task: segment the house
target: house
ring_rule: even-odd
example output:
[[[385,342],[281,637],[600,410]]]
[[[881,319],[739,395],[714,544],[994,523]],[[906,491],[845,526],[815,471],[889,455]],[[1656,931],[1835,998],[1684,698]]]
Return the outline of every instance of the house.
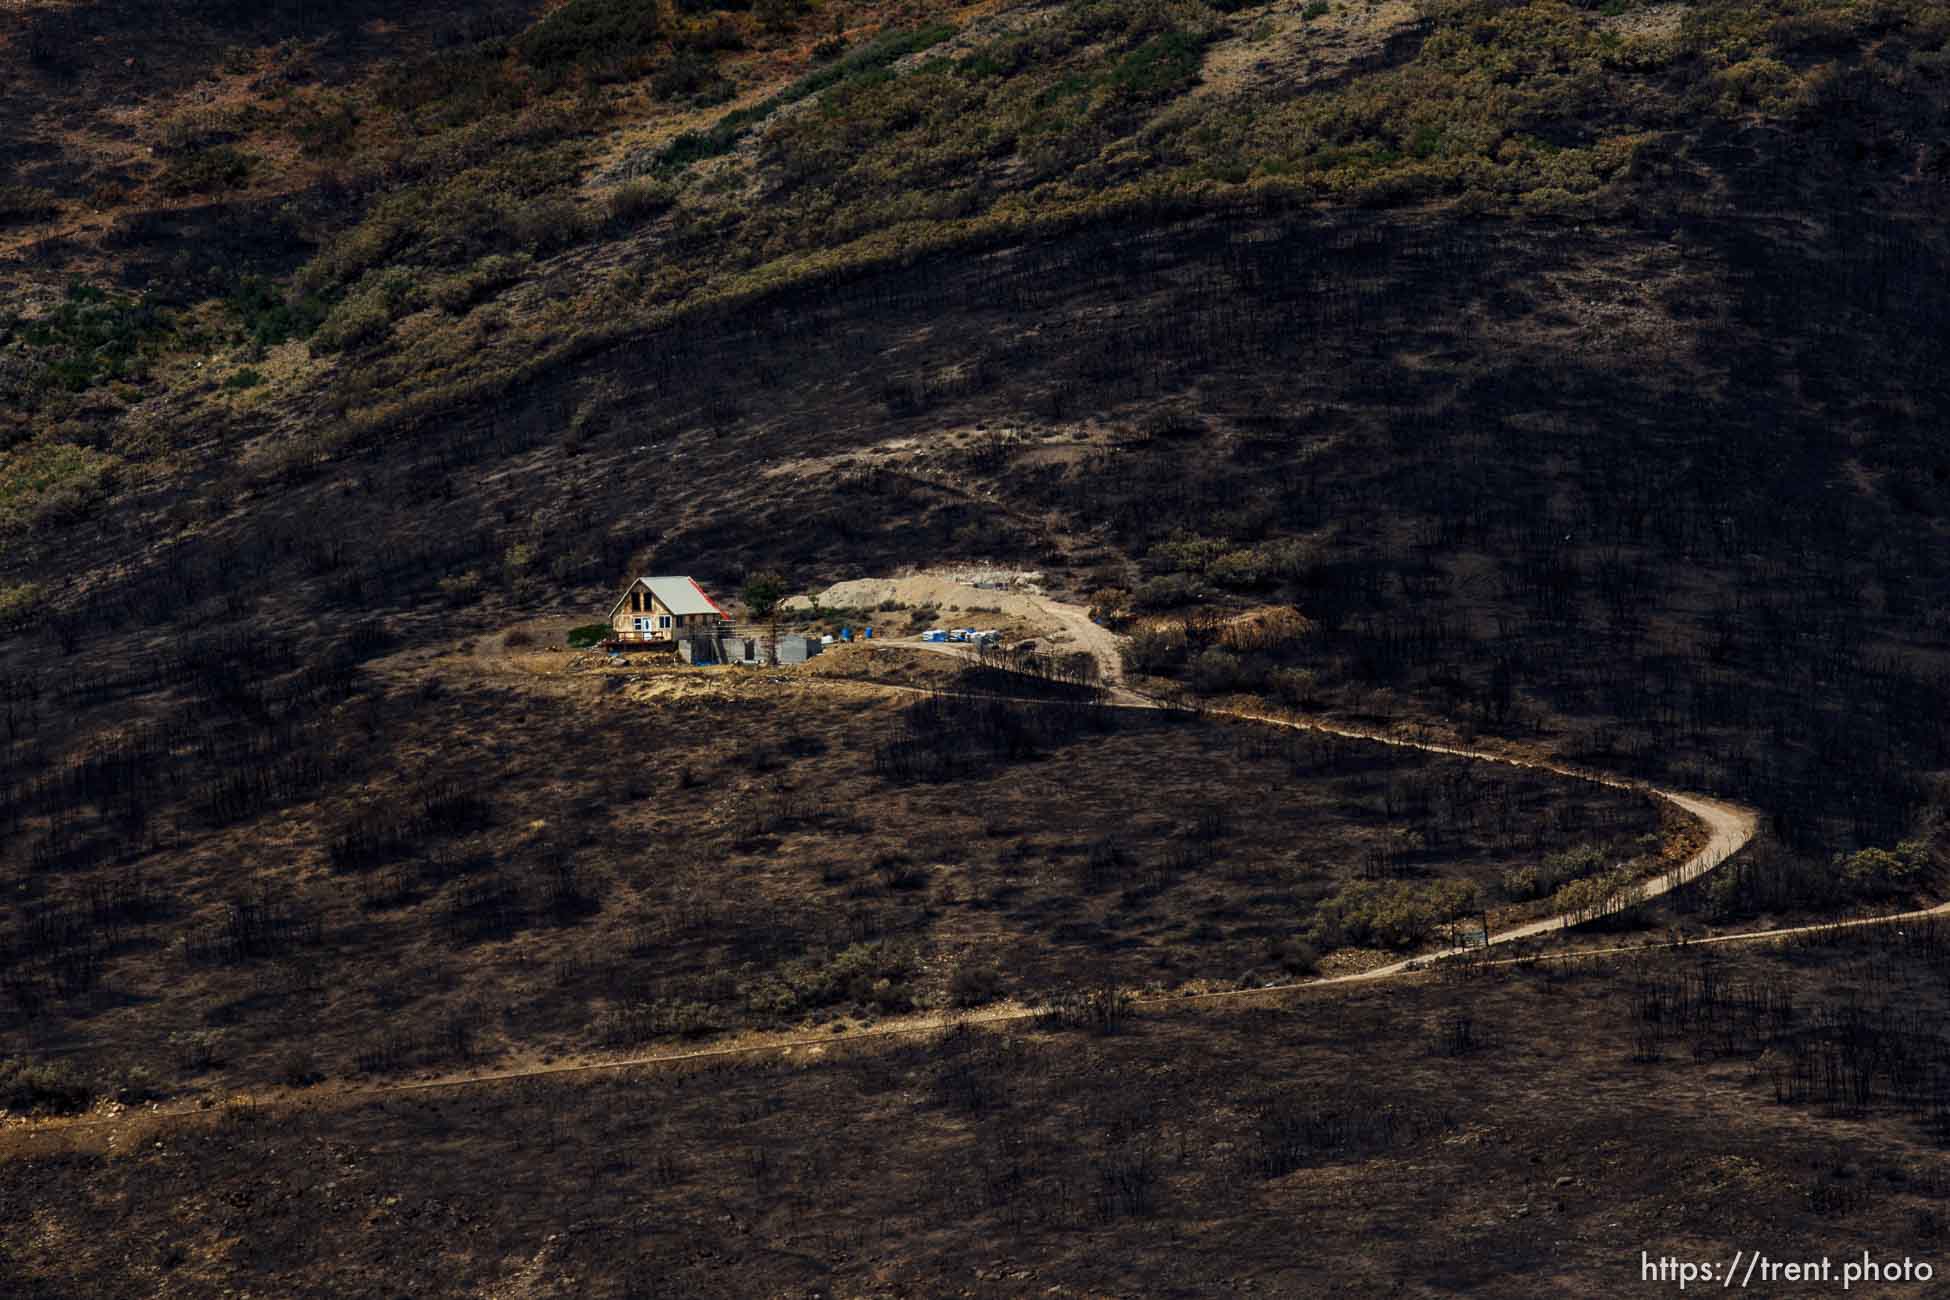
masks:
[[[698,635],[714,636],[729,625],[729,618],[689,576],[638,577],[629,584],[610,611],[611,642],[667,648]]]

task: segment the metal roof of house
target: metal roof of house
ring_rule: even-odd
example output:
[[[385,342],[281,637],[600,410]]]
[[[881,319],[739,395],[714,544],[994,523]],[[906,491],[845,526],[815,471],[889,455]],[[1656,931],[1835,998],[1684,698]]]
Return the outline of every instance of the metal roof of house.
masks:
[[[692,615],[716,613],[722,616],[725,612],[713,602],[693,579],[687,576],[657,576],[638,579],[665,608],[675,615]]]

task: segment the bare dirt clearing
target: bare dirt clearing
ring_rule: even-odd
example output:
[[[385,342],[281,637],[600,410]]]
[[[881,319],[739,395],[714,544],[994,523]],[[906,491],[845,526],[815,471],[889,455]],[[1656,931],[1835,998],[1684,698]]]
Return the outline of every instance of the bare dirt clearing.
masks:
[[[786,609],[800,611],[819,609],[826,612],[857,611],[868,622],[876,610],[884,616],[918,610],[935,611],[935,627],[996,627],[1001,619],[1013,622],[1017,637],[1034,636],[1041,652],[1088,651],[1097,662],[1100,681],[1114,685],[1123,678],[1117,635],[1094,621],[1085,607],[1052,598],[1041,590],[1041,574],[964,568],[918,572],[899,577],[859,579],[836,584],[815,595],[802,594],[787,599]],[[960,653],[959,648],[943,647],[950,653]],[[914,614],[903,615],[911,625]],[[897,607],[882,611],[883,604]]]

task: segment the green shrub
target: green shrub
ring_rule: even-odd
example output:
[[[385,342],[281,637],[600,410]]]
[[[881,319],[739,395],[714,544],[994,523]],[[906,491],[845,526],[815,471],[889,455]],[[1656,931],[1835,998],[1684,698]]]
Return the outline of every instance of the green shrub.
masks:
[[[1196,84],[1207,41],[1205,35],[1182,31],[1172,31],[1150,39],[1124,56],[1104,78],[1104,87],[1114,95],[1137,100],[1155,100],[1180,91]]]
[[[1119,649],[1126,671],[1135,675],[1167,676],[1176,672],[1186,661],[1187,647],[1184,630],[1174,627],[1138,629]]]
[[[1286,668],[1272,672],[1267,684],[1274,698],[1283,706],[1290,709],[1313,709],[1320,706],[1320,698],[1316,674],[1308,669]]]
[[[241,391],[262,385],[265,381],[264,376],[257,369],[245,368],[234,373],[225,380],[222,387],[230,391]]]
[[[534,261],[528,254],[517,253],[508,255],[492,255],[482,258],[466,271],[436,280],[429,290],[429,299],[443,310],[458,315],[524,278]]]
[[[205,1029],[172,1032],[167,1040],[175,1052],[175,1062],[178,1069],[193,1074],[221,1067],[224,1057],[224,1039],[218,1031]]]
[[[1395,949],[1411,948],[1431,937],[1438,926],[1476,911],[1478,898],[1475,886],[1466,881],[1447,880],[1421,884],[1406,882],[1350,881],[1322,903],[1309,927],[1308,944],[1323,951],[1344,946],[1377,946]]]
[[[1216,558],[1206,570],[1206,577],[1218,585],[1231,590],[1254,590],[1269,587],[1289,574],[1290,566],[1285,562],[1282,548],[1276,544],[1262,547],[1230,550]]]
[[[169,153],[192,153],[235,141],[258,112],[253,106],[230,111],[215,109],[190,109],[167,118],[160,123],[158,132],[162,149]]]
[[[709,53],[687,47],[679,49],[651,78],[652,93],[662,100],[684,98],[704,103],[721,102],[735,93],[735,88],[722,74]]]
[[[1162,574],[1177,573],[1202,574],[1227,551],[1225,541],[1176,533],[1172,537],[1149,548],[1145,560]]]
[[[223,193],[242,185],[250,176],[256,159],[230,145],[219,145],[192,152],[171,162],[160,179],[159,187],[166,194],[178,197],[194,194]]]
[[[987,965],[967,965],[959,968],[951,978],[948,991],[951,1002],[957,1007],[970,1008],[996,1001],[1003,996],[1004,982],[999,970]]]
[[[1643,889],[1633,878],[1633,873],[1627,866],[1622,866],[1571,881],[1558,888],[1551,896],[1550,910],[1579,919],[1595,918],[1620,909],[1637,900]]]
[[[37,583],[0,584],[0,630],[18,630],[31,626],[39,617],[44,607],[43,590]]]
[[[1269,946],[1268,955],[1286,974],[1296,976],[1310,975],[1317,972],[1320,955],[1310,943],[1296,939],[1282,939]]]
[[[1378,901],[1367,910],[1353,913],[1351,919],[1366,929],[1366,941],[1386,947],[1400,949],[1414,946],[1426,940],[1438,924],[1456,915],[1461,908],[1443,905],[1426,894],[1403,892]]]
[[[279,1081],[292,1088],[306,1088],[323,1080],[324,1074],[320,1068],[315,1054],[309,1046],[300,1044],[288,1048],[280,1057],[277,1069],[277,1076]]]
[[[1176,608],[1196,602],[1202,593],[1201,584],[1190,574],[1174,573],[1159,576],[1143,582],[1132,594],[1132,604],[1136,609],[1152,611]]]
[[[292,126],[292,134],[299,142],[303,153],[308,157],[343,157],[351,153],[359,118],[353,107],[342,99],[326,107],[313,106],[299,116]]]
[[[79,393],[99,383],[112,380],[138,380],[146,376],[149,359],[160,353],[172,334],[173,321],[146,297],[139,299],[110,293],[75,280],[69,284],[64,300],[53,312],[32,321],[0,319],[0,346],[15,336],[26,344],[38,368],[39,387]]]
[[[555,68],[588,61],[640,55],[652,49],[660,34],[657,0],[570,0],[541,20],[520,37],[516,45],[525,61],[539,68]]]
[[[350,285],[372,272],[409,259],[425,266],[458,267],[495,253],[538,252],[587,235],[590,226],[578,207],[561,196],[577,179],[583,155],[583,146],[559,142],[545,147],[509,148],[478,165],[443,174],[388,195],[373,206],[359,225],[335,238],[306,266],[299,278],[300,286],[316,292],[332,285]]]
[[[44,219],[56,215],[60,210],[59,202],[51,192],[28,186],[11,184],[0,186],[0,226],[21,222]]]
[[[104,1092],[122,1105],[138,1105],[163,1098],[167,1093],[154,1071],[140,1064],[129,1064],[116,1069],[104,1081]]]
[[[726,15],[720,14],[707,22],[701,22],[688,28],[673,38],[673,48],[708,53],[731,50],[743,50],[746,46],[743,32],[737,23]]]
[[[120,461],[116,458],[72,443],[36,441],[17,448],[0,458],[0,531],[85,518],[102,498],[112,493],[119,484]]]
[[[571,198],[550,196],[534,200],[504,213],[500,227],[510,243],[537,256],[544,256],[587,239],[593,228],[589,214]]]
[[[884,33],[855,52],[802,77],[780,93],[756,105],[730,112],[705,132],[689,131],[680,134],[659,154],[655,165],[658,173],[667,176],[681,171],[694,163],[731,152],[750,131],[780,108],[848,82],[859,82],[884,72],[891,64],[952,37],[957,29],[949,23],[935,23],[914,30]]]
[[[445,53],[417,62],[400,66],[381,83],[377,96],[380,105],[402,113],[419,114],[432,125],[461,126],[500,114],[516,112],[527,104],[528,88],[509,73],[499,52],[492,46],[478,46],[471,49]]]
[[[0,1105],[13,1112],[24,1114],[72,1114],[85,1110],[94,1100],[94,1088],[73,1066],[51,1061],[36,1062],[16,1057],[0,1060]]]
[[[791,962],[752,981],[745,989],[746,1004],[756,1014],[783,1017],[848,1001],[886,1012],[905,1011],[913,1005],[905,983],[918,967],[916,955],[906,947],[884,942],[854,944],[822,960],[813,957]]]
[[[450,603],[457,606],[474,604],[479,601],[486,586],[482,574],[477,570],[471,569],[457,575],[449,575],[438,580],[437,587]]]
[[[625,224],[632,224],[661,214],[677,204],[676,189],[670,184],[653,180],[637,180],[622,185],[610,195],[608,203],[609,214],[612,220]]]
[[[584,649],[594,646],[612,634],[612,627],[607,623],[592,623],[575,627],[568,632],[566,639],[567,643],[571,648]]]
[[[336,304],[309,341],[313,351],[326,354],[365,349],[385,339],[390,333],[395,317],[391,297],[381,283],[369,283],[361,286]]]
[[[1898,844],[1894,850],[1864,849],[1849,855],[1834,855],[1833,864],[1845,884],[1855,892],[1872,896],[1881,896],[1903,892],[1920,883],[1929,869],[1928,847],[1922,840],[1909,840]]]
[[[1505,873],[1500,883],[1501,891],[1513,901],[1526,901],[1555,894],[1569,882],[1601,874],[1607,869],[1609,859],[1604,847],[1597,845],[1582,845],[1546,855],[1539,864],[1520,866]]]
[[[1200,694],[1215,695],[1250,689],[1251,678],[1242,659],[1230,651],[1216,646],[1203,652],[1192,664],[1190,682],[1192,689]]]
[[[805,8],[804,0],[755,0],[754,11],[765,30],[774,34],[783,34],[791,31]]]
[[[258,347],[276,346],[292,338],[308,338],[329,314],[330,306],[314,295],[287,297],[274,282],[263,276],[247,275],[239,278],[225,300],[225,310],[237,323],[248,341]]]
[[[1752,58],[1720,70],[1714,74],[1714,80],[1722,91],[1726,111],[1737,112],[1741,107],[1759,105],[1771,108],[1783,107],[1783,95],[1794,83],[1794,74],[1786,65],[1773,58]]]

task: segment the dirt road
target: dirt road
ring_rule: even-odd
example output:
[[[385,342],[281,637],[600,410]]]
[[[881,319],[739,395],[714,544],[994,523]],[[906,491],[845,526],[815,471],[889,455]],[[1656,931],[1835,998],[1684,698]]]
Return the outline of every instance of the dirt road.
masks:
[[[1570,779],[1592,782],[1615,788],[1641,790],[1698,818],[1709,830],[1708,842],[1678,867],[1635,886],[1635,902],[1659,897],[1711,871],[1746,845],[1758,830],[1758,814],[1752,809],[1702,795],[1671,790],[1557,764],[1430,742],[1422,742],[1325,723],[1262,716],[1236,711],[1210,711],[1216,714],[1290,729],[1312,731],[1473,760],[1549,772]],[[1560,914],[1491,934],[1486,943],[1423,955],[1365,971],[1329,978],[1314,983],[1343,983],[1387,978],[1448,958],[1570,927],[1578,919]]]

